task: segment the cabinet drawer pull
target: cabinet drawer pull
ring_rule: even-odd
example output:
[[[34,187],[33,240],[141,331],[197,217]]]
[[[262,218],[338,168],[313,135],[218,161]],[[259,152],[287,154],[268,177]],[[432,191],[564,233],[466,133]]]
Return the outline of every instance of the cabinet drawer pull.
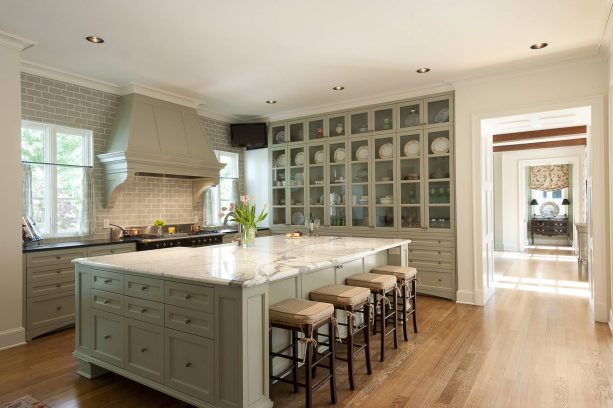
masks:
[[[339,269],[343,269],[343,265],[338,265],[334,268]]]
[[[141,348],[141,352],[144,353],[148,351],[148,349],[146,348]]]
[[[189,324],[191,323],[191,319],[189,318],[185,318],[184,320],[185,324]]]
[[[441,263],[441,261],[438,261],[439,266]]]
[[[110,253],[113,254],[115,253],[115,250],[110,250]]]
[[[62,285],[60,284],[56,284],[57,289],[58,288],[61,288]]]
[[[147,310],[148,309],[144,308],[142,309],[141,309],[140,313],[143,314],[147,312]]]
[[[58,311],[59,311],[63,308],[60,306],[59,306],[55,309]]]
[[[441,240],[438,240],[438,243],[441,244]]]
[[[61,256],[56,256],[56,259],[59,260],[61,259]]]
[[[185,300],[186,299],[187,300],[191,298],[191,294],[187,293],[184,295]]]
[[[110,304],[111,302],[111,301],[107,299],[102,302],[106,305]]]
[[[56,272],[57,274],[61,273],[61,270],[57,270]]]
[[[192,365],[192,363],[188,361],[189,362],[185,362],[185,367],[189,367],[188,368]]]
[[[142,287],[141,285],[141,290],[143,291],[148,290],[148,287],[143,285]]]
[[[442,282],[442,279],[440,278],[436,279],[439,281],[437,282]]]
[[[104,339],[107,340],[111,339],[112,336],[110,335],[106,335],[105,334]]]
[[[112,279],[105,279],[104,283],[106,284],[110,284],[112,283]]]

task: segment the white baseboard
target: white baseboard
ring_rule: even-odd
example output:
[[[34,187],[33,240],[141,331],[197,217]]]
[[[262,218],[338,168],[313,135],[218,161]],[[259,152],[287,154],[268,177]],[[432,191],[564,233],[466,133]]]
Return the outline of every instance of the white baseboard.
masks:
[[[609,314],[609,319],[608,324],[610,329],[613,335],[613,309],[610,309]]]
[[[594,320],[598,322],[608,323],[610,320],[609,314],[608,307],[606,303],[594,303],[592,299],[589,300],[590,308],[592,312]]]
[[[474,303],[474,294],[472,291],[462,290],[458,290],[456,293],[456,303],[459,303],[473,305]]]
[[[21,345],[26,344],[25,339],[25,330],[22,326],[17,328],[8,330],[0,332],[0,351]]]

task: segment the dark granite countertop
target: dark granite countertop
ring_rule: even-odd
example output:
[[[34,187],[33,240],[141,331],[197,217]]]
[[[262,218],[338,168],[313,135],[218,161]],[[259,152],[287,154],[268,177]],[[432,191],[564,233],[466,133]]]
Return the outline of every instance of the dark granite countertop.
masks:
[[[100,239],[98,240],[79,240],[64,242],[41,242],[40,244],[34,243],[29,243],[24,246],[21,253],[27,253],[41,251],[56,250],[96,246],[129,243],[133,243],[134,241],[113,240],[107,239]],[[226,234],[236,233],[236,230],[223,229],[219,231]],[[270,228],[258,228],[258,230],[267,230]]]

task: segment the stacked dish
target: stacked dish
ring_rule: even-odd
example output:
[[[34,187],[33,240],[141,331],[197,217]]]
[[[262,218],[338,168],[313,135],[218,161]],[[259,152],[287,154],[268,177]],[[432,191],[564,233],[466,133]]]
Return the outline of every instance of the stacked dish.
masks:
[[[389,159],[393,158],[394,153],[393,146],[391,143],[386,143],[382,145],[381,145],[379,149],[379,155],[381,159]]]
[[[358,148],[356,152],[356,160],[359,161],[364,161],[368,160],[369,156],[369,153],[368,146],[362,146]]]
[[[388,196],[390,195],[380,198],[380,204],[389,205],[393,204],[393,200],[392,196]]]

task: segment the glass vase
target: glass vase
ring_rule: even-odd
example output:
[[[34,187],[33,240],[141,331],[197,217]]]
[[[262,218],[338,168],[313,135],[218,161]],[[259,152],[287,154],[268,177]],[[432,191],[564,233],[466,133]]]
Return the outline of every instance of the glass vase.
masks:
[[[243,248],[247,248],[252,247],[255,245],[256,232],[257,231],[256,227],[250,226],[243,226],[242,235],[242,244]]]

